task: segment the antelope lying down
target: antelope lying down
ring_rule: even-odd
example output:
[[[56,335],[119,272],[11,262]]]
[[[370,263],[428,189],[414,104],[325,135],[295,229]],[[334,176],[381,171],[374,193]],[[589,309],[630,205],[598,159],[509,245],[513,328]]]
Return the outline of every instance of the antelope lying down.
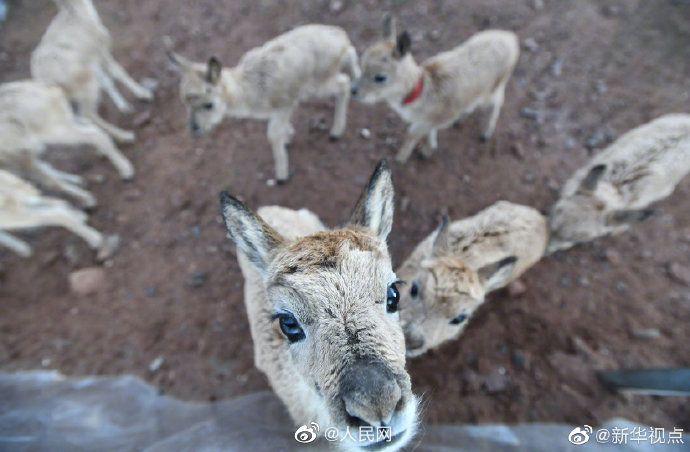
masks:
[[[107,259],[116,250],[119,240],[117,236],[105,236],[86,224],[87,217],[85,213],[58,199],[44,196],[33,186],[9,172],[0,169],[0,244],[10,249],[21,256],[26,257],[30,256],[32,252],[29,245],[3,231],[48,226],[62,226],[85,240],[91,248],[98,252],[98,259]]]
[[[54,0],[58,8],[58,13],[49,25],[38,46],[31,55],[31,77],[46,83],[59,85],[65,92],[69,100],[75,107],[78,114],[89,119],[117,140],[123,142],[132,142],[135,137],[133,132],[121,129],[107,122],[98,115],[98,106],[101,88],[105,90],[121,112],[131,112],[131,106],[122,96],[117,89],[113,79],[123,83],[138,99],[151,100],[153,96],[151,91],[137,83],[114,58],[110,52],[111,38],[109,33],[102,23],[91,0]]]
[[[58,87],[31,80],[0,84],[0,165],[0,166],[12,170],[26,173],[32,180],[39,181],[49,187],[58,189],[78,199],[84,206],[91,207],[96,205],[96,201],[92,194],[80,187],[82,177],[66,173],[57,170],[41,159],[48,145],[91,145],[114,164],[123,179],[130,179],[134,173],[133,166],[127,158],[119,152],[108,135],[87,120],[80,121],[74,114],[62,90]]]
[[[343,438],[348,428],[355,430],[360,426],[390,427],[393,440],[377,442],[377,450],[397,450],[409,441],[415,431],[416,401],[405,366],[405,346],[397,312],[399,294],[396,287],[398,280],[392,268],[385,240],[392,226],[393,210],[393,189],[390,171],[383,161],[377,168],[354,211],[349,224],[342,229],[326,230],[315,215],[305,210],[296,211],[279,207],[263,207],[256,216],[228,193],[221,194],[222,210],[228,232],[239,248],[238,258],[245,280],[245,299],[254,346],[256,366],[266,374],[273,389],[282,400],[296,425],[317,422],[321,428],[336,427]],[[339,443],[351,451],[374,442],[354,442]]]
[[[505,286],[517,278],[539,260],[543,254],[547,241],[546,221],[540,213],[532,208],[504,201],[500,201],[473,216],[450,224],[445,218],[440,227],[420,243],[396,273],[409,284],[401,295],[400,314],[406,340],[407,353],[408,357],[417,356],[461,334],[473,313],[483,304],[487,293]]]
[[[286,147],[294,131],[290,121],[293,112],[301,101],[317,97],[336,96],[335,115],[330,134],[332,139],[340,137],[346,125],[350,78],[341,71],[346,64],[354,76],[359,77],[356,52],[344,30],[338,27],[322,25],[305,25],[287,32],[246,53],[234,68],[222,68],[219,60],[212,56],[207,64],[193,63],[169,50],[169,57],[182,73],[180,88],[181,97],[187,109],[188,125],[192,132],[198,135],[209,131],[225,117],[252,118],[268,120],[267,135],[272,147],[275,164],[275,176],[279,183],[286,181],[290,177]]]
[[[383,28],[383,40],[369,47],[362,56],[362,77],[353,83],[351,90],[355,99],[368,103],[386,101],[410,126],[402,146],[395,159],[402,164],[408,159],[418,142],[426,135],[429,146],[421,152],[427,158],[437,149],[437,130],[446,128],[473,112],[477,107],[488,107],[490,111],[488,120],[480,138],[486,141],[492,134],[503,103],[505,87],[519,57],[519,43],[516,35],[508,31],[491,30],[477,33],[460,46],[427,59],[421,66],[417,65],[410,51],[411,39],[406,30],[396,37],[395,20],[387,14]]]
[[[549,218],[550,238],[547,253],[569,248],[578,243],[589,241],[601,236],[623,232],[633,223],[641,221],[653,213],[649,204],[669,196],[683,177],[690,171],[690,114],[667,114],[627,132],[575,173],[564,185],[560,198],[554,206]]]

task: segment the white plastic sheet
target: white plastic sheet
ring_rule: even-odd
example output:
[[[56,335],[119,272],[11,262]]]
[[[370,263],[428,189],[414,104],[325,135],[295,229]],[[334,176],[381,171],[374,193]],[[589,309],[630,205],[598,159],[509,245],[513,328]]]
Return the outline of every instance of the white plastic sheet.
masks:
[[[295,429],[279,399],[271,392],[259,392],[231,400],[209,403],[180,401],[163,395],[137,377],[127,376],[66,378],[53,371],[37,371],[12,374],[0,374],[0,451],[112,451],[183,452],[336,450],[324,440],[308,445],[298,444],[294,438]],[[684,444],[671,445],[646,442],[622,444],[598,444],[593,436],[586,444],[574,445],[568,442],[568,436],[575,426],[560,424],[527,424],[509,425],[496,424],[475,426],[453,425],[423,425],[417,437],[406,450],[443,452],[448,451],[534,452],[547,451],[659,451],[672,452],[690,449],[690,435],[683,435]],[[622,419],[613,419],[602,427],[632,429],[637,425]]]

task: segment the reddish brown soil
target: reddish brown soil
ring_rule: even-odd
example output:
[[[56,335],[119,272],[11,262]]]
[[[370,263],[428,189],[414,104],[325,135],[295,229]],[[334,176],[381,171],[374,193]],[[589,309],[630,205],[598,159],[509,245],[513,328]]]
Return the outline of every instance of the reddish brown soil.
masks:
[[[314,21],[344,26],[360,51],[377,38],[382,11],[390,8],[411,31],[418,61],[459,42],[486,27],[514,29],[532,50],[523,49],[494,138],[487,144],[478,144],[479,114],[461,126],[439,133],[440,151],[429,161],[412,160],[394,168],[398,205],[390,246],[397,263],[436,225],[443,207],[457,220],[502,199],[528,204],[547,212],[567,176],[589,158],[588,141],[596,151],[627,130],[665,112],[690,110],[690,5],[681,1],[546,2],[540,10],[530,0],[436,1],[342,1],[342,11],[327,1],[210,1],[181,2],[124,0],[95,2],[114,39],[114,54],[136,78],[153,77],[160,82],[152,104],[137,103],[136,109],[152,117],[137,129],[137,143],[123,148],[139,171],[132,183],[120,181],[111,165],[86,150],[57,149],[51,158],[59,167],[86,175],[101,204],[89,221],[99,229],[122,236],[121,250],[106,264],[107,280],[99,293],[81,298],[69,292],[68,273],[97,263],[83,241],[62,230],[48,229],[20,234],[34,246],[35,256],[26,260],[0,250],[0,369],[7,371],[50,367],[71,375],[135,373],[183,399],[221,399],[268,388],[265,377],[255,369],[235,252],[220,223],[217,193],[226,188],[254,207],[269,204],[309,208],[331,226],[344,221],[378,158],[393,156],[405,126],[384,104],[374,107],[352,103],[346,136],[332,144],[320,124],[331,124],[332,102],[314,102],[301,107],[293,120],[297,132],[289,154],[294,176],[287,186],[267,187],[273,164],[263,122],[228,120],[207,136],[194,140],[185,129],[184,110],[163,50],[162,35],[172,35],[180,52],[198,60],[213,54],[233,64],[247,50],[293,26]],[[460,339],[408,364],[416,392],[423,395],[425,421],[449,423],[552,421],[593,424],[615,415],[652,425],[690,429],[690,407],[685,399],[614,395],[598,384],[594,372],[598,368],[689,366],[690,288],[669,274],[669,264],[690,267],[690,178],[657,207],[657,214],[625,235],[607,238],[544,259],[523,277],[528,291],[518,298],[501,291],[491,295]],[[0,31],[0,81],[27,77],[30,54],[55,10],[47,2],[15,1]],[[138,114],[122,116],[104,99],[103,115],[120,125],[133,128]],[[658,328],[659,338],[639,339],[631,333],[640,328]],[[151,374],[148,363],[163,355],[163,367]],[[197,288],[189,283],[199,271],[206,276]],[[362,127],[372,131],[370,140],[359,137]],[[537,120],[522,112],[525,107],[537,111]]]

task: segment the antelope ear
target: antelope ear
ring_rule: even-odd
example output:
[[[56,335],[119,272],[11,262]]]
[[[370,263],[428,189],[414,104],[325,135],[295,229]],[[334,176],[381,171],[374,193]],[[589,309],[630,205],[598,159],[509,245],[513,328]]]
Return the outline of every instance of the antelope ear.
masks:
[[[395,42],[396,32],[396,21],[391,13],[386,13],[383,20],[382,27],[382,36],[384,40],[391,42]]]
[[[518,259],[516,256],[510,256],[501,260],[485,266],[479,269],[477,272],[486,289],[486,292],[502,287],[507,280],[508,277],[513,270]]]
[[[209,59],[208,63],[206,75],[206,81],[212,84],[216,84],[220,78],[221,73],[222,69],[222,65],[218,59],[214,55]]]
[[[220,197],[221,209],[228,233],[239,249],[254,265],[260,273],[264,276],[270,260],[272,252],[283,243],[284,239],[258,216],[251,211],[238,200],[226,192],[221,192]]]
[[[184,57],[173,51],[168,49],[166,53],[170,62],[172,63],[174,68],[179,71],[186,71],[192,69],[193,65],[191,61]]]
[[[653,209],[647,208],[643,209],[625,209],[612,211],[607,218],[607,224],[613,226],[629,224],[643,221],[654,213]]]
[[[411,39],[409,34],[407,31],[403,31],[397,38],[396,45],[393,55],[395,58],[399,59],[405,56],[409,51],[411,47]]]
[[[436,234],[433,242],[431,256],[434,257],[439,257],[448,254],[449,242],[448,244],[449,236],[448,229],[449,219],[447,215],[443,215],[441,222],[436,231]]]
[[[580,185],[579,190],[581,192],[593,192],[596,188],[599,180],[606,170],[606,164],[599,164],[592,167],[587,175],[583,180]]]
[[[392,227],[394,207],[394,189],[391,171],[386,160],[382,159],[378,164],[372,175],[368,184],[356,205],[351,216],[348,226],[355,227],[362,227],[370,230],[379,238],[385,241]]]

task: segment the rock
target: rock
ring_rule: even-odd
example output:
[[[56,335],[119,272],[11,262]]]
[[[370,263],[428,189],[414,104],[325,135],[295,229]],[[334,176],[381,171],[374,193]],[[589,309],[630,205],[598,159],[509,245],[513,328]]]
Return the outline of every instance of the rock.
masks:
[[[90,181],[94,183],[100,184],[104,183],[106,179],[105,175],[98,173],[91,176],[89,176],[89,181]]]
[[[159,356],[153,360],[149,365],[149,369],[148,367],[149,372],[153,373],[160,369],[164,362],[164,358],[163,356]]]
[[[552,75],[556,77],[562,75],[562,71],[563,61],[561,58],[556,58],[551,65],[550,70]]]
[[[483,385],[487,392],[487,393],[492,394],[503,392],[507,389],[508,382],[508,378],[505,374],[505,370],[502,372],[498,369],[489,374],[489,375],[483,378]]]
[[[517,279],[508,284],[507,289],[510,297],[515,298],[522,296],[527,290],[526,284],[519,279]]]
[[[207,273],[202,271],[198,271],[193,273],[187,282],[188,287],[201,287],[206,281],[208,277]]]
[[[530,6],[536,11],[541,11],[544,7],[544,5],[543,0],[531,0],[530,2]]]
[[[329,9],[331,13],[337,13],[341,12],[344,8],[344,1],[340,0],[332,0],[329,5]]]
[[[511,360],[516,369],[526,370],[530,368],[530,357],[524,352],[520,350],[514,350],[511,356]]]
[[[522,146],[519,142],[515,142],[510,148],[511,152],[520,160],[524,159],[525,154]]]
[[[520,111],[521,116],[525,118],[530,119],[537,121],[539,121],[540,117],[540,114],[538,110],[530,108],[522,108]]]
[[[619,6],[615,5],[608,5],[610,6],[605,6],[602,11],[602,14],[606,17],[613,17],[617,16],[620,12],[620,10]]]
[[[523,47],[527,50],[531,52],[535,52],[538,48],[539,46],[535,39],[530,37],[526,38],[523,42]]]
[[[622,257],[620,255],[616,250],[612,249],[607,249],[604,254],[606,259],[611,265],[616,266],[620,265],[622,261]]]
[[[364,128],[360,130],[360,136],[365,139],[369,139],[371,137],[371,133],[369,129],[365,128]]]
[[[43,265],[51,265],[57,261],[60,257],[59,251],[53,250],[51,251],[50,251],[43,257],[42,261]],[[2,269],[0,269],[0,272],[2,272]]]
[[[410,200],[409,197],[405,196],[403,196],[400,201],[400,205],[399,208],[401,213],[405,213],[408,209],[410,204]]]
[[[434,29],[428,33],[428,36],[430,40],[435,41],[439,40],[441,36],[441,32],[437,29]]]
[[[602,80],[597,80],[595,83],[595,88],[598,94],[605,94],[608,90],[606,83]]]
[[[528,170],[523,174],[522,179],[525,183],[530,184],[534,182],[536,178],[536,175],[532,172]]]
[[[90,267],[74,271],[69,275],[69,279],[71,290],[78,295],[88,295],[98,292],[102,287],[105,282],[105,271],[100,267]]]
[[[141,80],[141,85],[145,88],[152,92],[158,87],[159,83],[157,79],[149,77],[146,77]]]
[[[562,287],[572,287],[572,283],[570,277],[566,274],[562,274],[559,280],[559,285]]]
[[[139,189],[133,187],[127,189],[123,191],[123,196],[125,199],[130,201],[135,200],[140,198],[142,193]]]
[[[656,328],[638,328],[632,330],[631,333],[632,336],[639,339],[658,339],[661,335],[660,331]]]
[[[266,185],[270,187],[272,187],[277,185],[277,183],[276,179],[271,178],[266,180]]]
[[[678,282],[690,287],[690,267],[675,262],[668,265],[668,273],[670,277]]]
[[[465,369],[462,374],[465,385],[466,390],[471,393],[475,393],[481,390],[482,382],[482,378],[474,371],[470,369]]]
[[[604,143],[605,139],[605,133],[600,129],[598,129],[589,137],[586,143],[586,147],[591,150],[598,147]]]
[[[134,117],[132,122],[135,127],[141,127],[149,123],[151,119],[151,114],[148,110],[143,112],[139,113],[135,116]]]

